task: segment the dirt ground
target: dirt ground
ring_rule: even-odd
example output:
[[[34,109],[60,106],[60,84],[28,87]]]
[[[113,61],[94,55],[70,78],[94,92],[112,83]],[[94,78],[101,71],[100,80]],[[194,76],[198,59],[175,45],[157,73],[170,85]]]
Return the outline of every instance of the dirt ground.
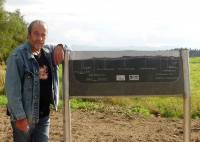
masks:
[[[104,112],[95,112],[79,110],[71,113],[71,117],[72,131],[72,142],[183,142],[183,120],[179,119],[171,119],[155,117],[143,118],[144,117],[134,116],[128,117],[118,113]],[[52,112],[51,118],[50,142],[63,142],[63,121],[62,112],[61,110],[57,112]],[[5,108],[0,108],[0,142],[12,142],[12,130],[9,122],[9,118],[6,115]],[[192,142],[200,142],[200,120],[192,120],[192,132],[191,136],[192,138]]]

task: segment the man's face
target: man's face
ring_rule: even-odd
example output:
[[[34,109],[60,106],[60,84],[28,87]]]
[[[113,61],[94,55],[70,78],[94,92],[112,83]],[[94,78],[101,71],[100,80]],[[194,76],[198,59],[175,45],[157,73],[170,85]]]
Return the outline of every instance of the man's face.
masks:
[[[34,50],[39,50],[43,48],[45,42],[47,31],[47,27],[45,25],[39,24],[34,24],[32,28],[31,33],[29,33],[28,38],[30,45],[31,43],[31,48],[34,48]]]

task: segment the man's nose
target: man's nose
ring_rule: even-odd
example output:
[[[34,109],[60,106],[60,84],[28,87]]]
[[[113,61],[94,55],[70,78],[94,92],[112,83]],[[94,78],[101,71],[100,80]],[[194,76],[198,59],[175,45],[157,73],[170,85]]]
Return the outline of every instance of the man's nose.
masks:
[[[38,34],[37,37],[38,40],[42,41],[44,38],[41,34]]]
[[[37,38],[37,40],[38,40],[42,41],[43,39],[44,41],[45,37],[43,33],[37,33],[35,34]]]

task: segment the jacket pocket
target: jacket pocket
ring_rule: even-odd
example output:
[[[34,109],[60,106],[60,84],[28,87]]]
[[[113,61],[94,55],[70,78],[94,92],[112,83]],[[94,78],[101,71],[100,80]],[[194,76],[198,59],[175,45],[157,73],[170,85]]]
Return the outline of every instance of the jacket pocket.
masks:
[[[28,71],[25,71],[23,83],[23,92],[26,93],[27,91],[29,91],[27,92],[32,91],[33,85],[33,73]]]

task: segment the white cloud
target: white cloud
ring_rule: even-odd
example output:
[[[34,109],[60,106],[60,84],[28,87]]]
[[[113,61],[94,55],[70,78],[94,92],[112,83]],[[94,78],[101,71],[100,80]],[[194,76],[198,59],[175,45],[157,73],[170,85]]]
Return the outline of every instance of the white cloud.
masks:
[[[48,23],[49,27],[49,37],[47,42],[67,41],[72,45],[78,44],[79,45],[83,44],[101,46],[117,46],[121,47],[130,46],[149,46],[154,47],[165,46],[173,46],[195,48],[200,48],[199,35],[200,37],[200,18],[198,14],[200,13],[199,4],[198,0],[124,0],[59,0],[51,0],[47,1],[33,0],[23,0],[19,1],[15,0],[7,0],[6,8],[9,10],[19,9],[25,17],[25,20],[29,22],[35,19],[42,19]]]

